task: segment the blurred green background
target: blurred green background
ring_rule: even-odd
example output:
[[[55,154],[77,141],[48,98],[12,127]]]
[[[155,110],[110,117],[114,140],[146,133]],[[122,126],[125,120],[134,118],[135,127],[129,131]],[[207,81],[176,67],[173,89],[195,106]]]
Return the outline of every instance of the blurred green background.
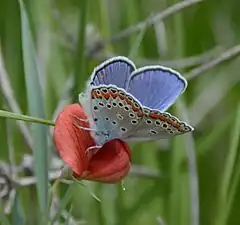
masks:
[[[189,81],[188,89],[175,105],[170,108],[170,112],[182,119],[188,121],[195,129],[194,133],[170,139],[132,145],[132,171],[125,180],[126,191],[122,190],[121,185],[110,185],[91,182],[86,182],[91,191],[82,186],[62,184],[55,189],[48,186],[47,177],[48,169],[52,180],[61,163],[57,158],[52,139],[52,128],[42,125],[19,122],[5,118],[0,118],[0,159],[1,170],[0,183],[1,195],[0,224],[74,224],[111,225],[240,225],[240,188],[239,184],[240,170],[239,140],[240,130],[240,58],[235,57],[240,53],[240,2],[236,0],[187,0],[183,1],[171,0],[27,0],[0,0],[0,108],[9,111],[54,120],[59,111],[66,105],[77,101],[77,94],[81,92],[86,80],[96,65],[108,58],[115,55],[129,56],[138,66],[158,64],[173,68],[181,72]],[[128,32],[121,36],[117,36],[124,30],[130,27],[134,29],[139,22],[150,20],[156,15],[176,4],[179,9],[162,20],[155,20],[152,25],[143,25],[135,32]],[[48,190],[53,190],[52,198],[47,199]],[[34,169],[38,182],[37,189],[33,171]],[[95,201],[92,191],[102,202]],[[45,219],[48,213],[50,219]],[[34,156],[36,164],[32,162]],[[178,7],[189,2],[183,7]]]

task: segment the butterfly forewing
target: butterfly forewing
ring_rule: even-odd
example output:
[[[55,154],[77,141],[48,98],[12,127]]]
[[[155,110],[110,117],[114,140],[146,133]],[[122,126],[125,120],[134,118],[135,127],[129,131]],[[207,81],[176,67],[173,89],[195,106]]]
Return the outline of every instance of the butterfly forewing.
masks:
[[[141,140],[154,140],[168,138],[168,137],[183,134],[192,131],[193,129],[191,126],[186,123],[181,121],[169,113],[165,112],[161,112],[156,110],[152,110],[147,108],[143,108],[143,118],[140,123],[136,129],[136,131],[131,134],[127,139],[130,140],[140,141]]]
[[[135,98],[128,94],[122,89],[118,88],[115,86],[110,85],[104,86],[104,85],[92,89],[91,95],[92,97],[92,114],[95,125],[98,131],[102,131],[109,134],[109,139],[119,138],[124,140],[138,125],[143,117],[143,113],[142,108],[138,102]]]

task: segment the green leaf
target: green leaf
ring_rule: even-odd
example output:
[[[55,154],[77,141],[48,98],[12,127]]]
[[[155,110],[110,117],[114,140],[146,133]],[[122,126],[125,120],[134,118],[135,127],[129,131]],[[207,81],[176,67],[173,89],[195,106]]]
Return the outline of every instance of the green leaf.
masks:
[[[240,136],[240,105],[239,103],[237,110],[236,116],[236,120],[234,123],[234,127],[232,131],[229,150],[226,159],[225,167],[223,173],[222,181],[220,186],[219,199],[218,211],[218,215],[216,218],[215,224],[218,225],[225,225],[227,220],[235,192],[236,192],[237,185],[239,181],[239,161],[238,163],[237,170],[235,169],[236,167],[236,161],[238,153],[238,149]]]
[[[37,67],[36,56],[35,48],[30,28],[28,16],[23,1],[19,0],[20,7],[21,21],[22,43],[23,58],[25,78],[26,85],[27,91],[27,98],[29,113],[32,117],[33,116],[44,118],[44,110],[43,95],[39,80],[39,76]],[[45,126],[38,124],[32,124],[31,128],[33,137],[34,149],[33,149],[35,164],[35,171],[37,179],[37,186],[38,198],[40,206],[41,212],[44,213],[47,208],[48,200],[48,164],[47,141],[47,130]]]
[[[12,214],[12,224],[15,225],[24,225],[25,223],[25,219],[24,210],[23,208],[21,199],[17,191],[13,207]]]

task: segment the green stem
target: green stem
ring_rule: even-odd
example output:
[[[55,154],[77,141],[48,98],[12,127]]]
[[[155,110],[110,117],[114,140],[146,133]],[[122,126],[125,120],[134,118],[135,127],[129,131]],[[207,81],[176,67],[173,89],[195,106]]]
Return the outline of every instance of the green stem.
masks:
[[[0,110],[0,117],[8,118],[10,119],[21,120],[26,122],[37,123],[43,124],[51,126],[55,126],[55,123],[52,121],[39,118],[25,115],[17,114],[18,113],[9,112],[4,110]]]

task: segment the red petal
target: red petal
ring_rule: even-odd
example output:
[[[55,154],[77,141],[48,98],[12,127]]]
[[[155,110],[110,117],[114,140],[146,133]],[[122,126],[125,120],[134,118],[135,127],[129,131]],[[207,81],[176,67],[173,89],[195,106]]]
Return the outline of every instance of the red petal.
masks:
[[[55,123],[54,134],[54,139],[55,145],[60,155],[64,162],[70,166],[73,171],[79,176],[81,176],[83,172],[87,169],[89,161],[88,157],[85,152],[86,148],[96,145],[90,135],[89,131],[84,130],[79,128],[75,125],[76,123],[80,126],[85,127],[89,127],[88,123],[81,121],[77,120],[76,117],[83,119],[87,119],[87,118],[83,110],[79,104],[71,104],[73,105],[66,106],[63,110],[58,116]]]
[[[84,179],[93,180],[109,183],[116,183],[122,180],[128,173],[130,169],[131,165],[130,160],[131,162],[130,150],[127,144],[121,140],[115,139],[105,144],[92,158],[89,165],[88,169],[82,178]]]

